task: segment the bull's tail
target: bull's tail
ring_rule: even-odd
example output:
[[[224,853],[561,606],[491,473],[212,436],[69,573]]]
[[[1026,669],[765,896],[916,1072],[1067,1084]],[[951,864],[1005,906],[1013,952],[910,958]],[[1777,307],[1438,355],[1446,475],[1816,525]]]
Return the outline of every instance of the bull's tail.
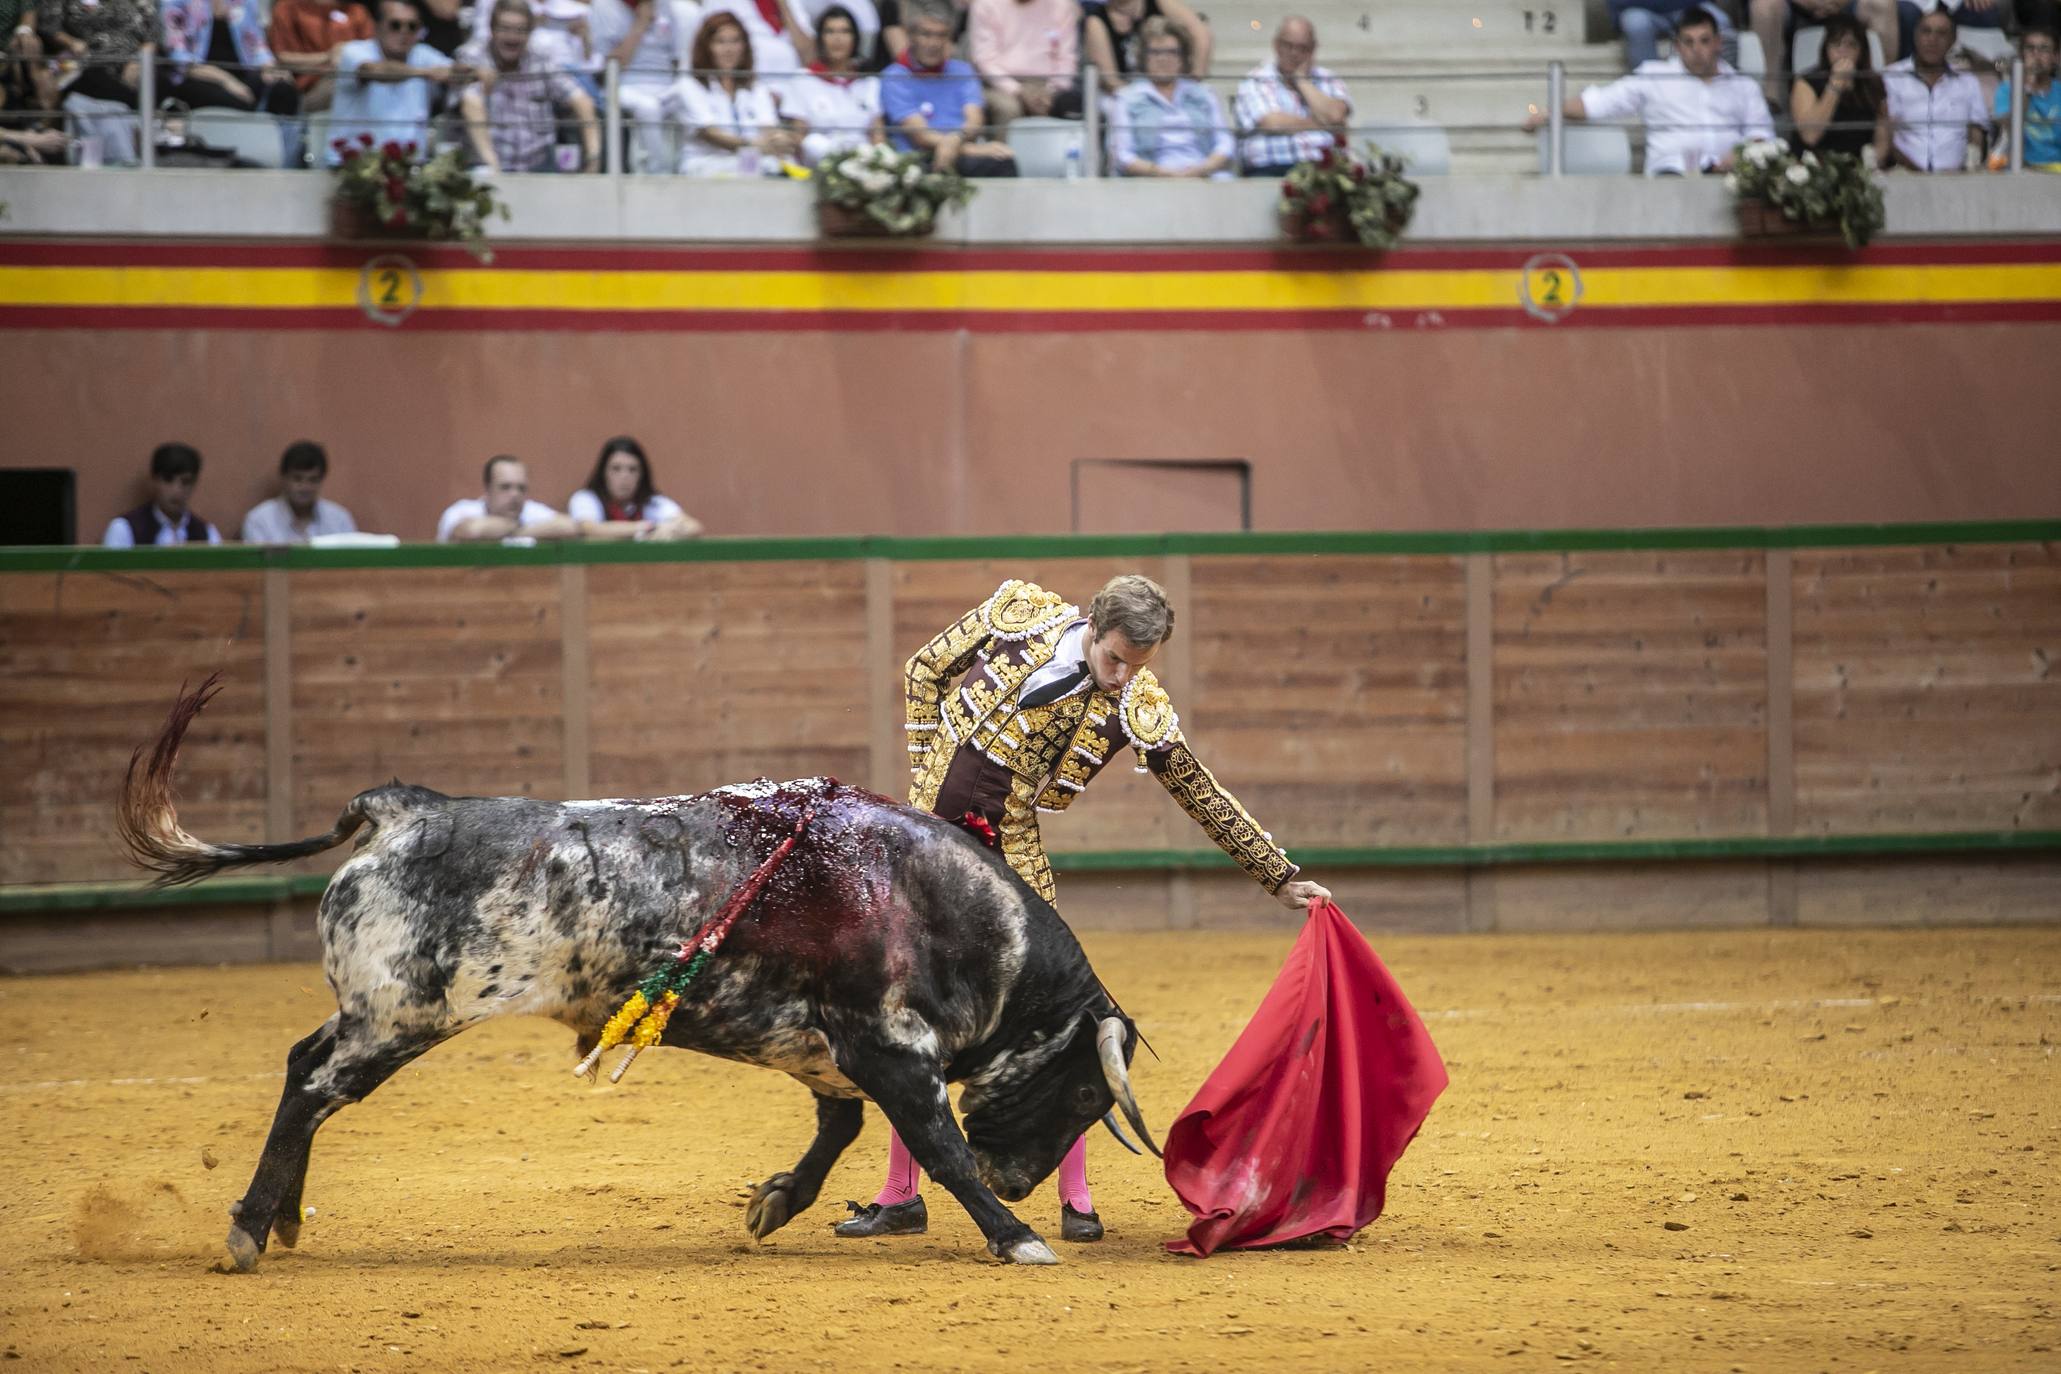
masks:
[[[328,833],[292,842],[264,845],[209,843],[189,834],[180,826],[173,799],[172,775],[182,739],[193,720],[219,690],[219,674],[211,674],[195,692],[181,692],[154,744],[138,748],[132,756],[117,808],[117,831],[132,863],[159,875],[153,885],[161,887],[191,883],[228,869],[255,864],[289,861],[328,850],[344,842],[368,820],[356,799],[346,808]]]

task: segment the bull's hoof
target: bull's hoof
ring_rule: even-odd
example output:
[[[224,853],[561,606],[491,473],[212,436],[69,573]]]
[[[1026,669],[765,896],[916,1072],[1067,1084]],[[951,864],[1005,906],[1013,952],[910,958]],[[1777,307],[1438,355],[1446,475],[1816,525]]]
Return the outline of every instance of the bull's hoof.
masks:
[[[250,1272],[255,1269],[263,1253],[263,1247],[239,1225],[232,1225],[225,1242],[232,1262],[238,1272]]]
[[[301,1221],[297,1218],[283,1216],[273,1222],[272,1232],[274,1240],[284,1248],[291,1249],[296,1247],[301,1231]]]
[[[786,1224],[795,1213],[795,1179],[791,1173],[781,1172],[759,1184],[746,1207],[746,1225],[755,1239],[762,1240]]]
[[[1034,1233],[1021,1239],[1003,1244],[998,1248],[991,1245],[991,1250],[1000,1258],[1009,1263],[1031,1265],[1054,1265],[1060,1262],[1058,1257],[1044,1240]]]

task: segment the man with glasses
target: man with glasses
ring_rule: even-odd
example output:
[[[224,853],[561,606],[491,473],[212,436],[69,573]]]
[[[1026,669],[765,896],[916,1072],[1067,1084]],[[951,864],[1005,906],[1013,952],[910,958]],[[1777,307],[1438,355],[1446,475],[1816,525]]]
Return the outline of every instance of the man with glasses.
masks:
[[[2061,88],[2053,81],[2057,60],[2057,36],[2054,28],[2042,26],[2025,29],[2019,44],[2027,87],[2024,102],[2024,165],[2029,169],[2061,173]],[[1996,90],[1994,102],[1994,118],[2008,140],[2012,85],[2007,78]],[[1992,157],[1991,167],[2007,167],[2009,151],[2007,142]]]
[[[1143,78],[1125,87],[1117,96],[1111,122],[1110,160],[1121,175],[1137,177],[1229,178],[1235,145],[1216,96],[1200,83],[1187,77],[1188,41],[1185,30],[1156,14],[1142,24]]]
[[[429,155],[428,126],[435,89],[442,84],[462,84],[472,78],[469,68],[448,64],[444,55],[421,41],[424,24],[417,0],[380,0],[374,38],[346,43],[339,54],[337,84],[332,106],[331,145],[323,151],[329,166],[341,161],[336,142],[361,143],[361,135],[369,135],[375,143],[415,144],[418,157]]]
[[[1245,176],[1280,176],[1298,162],[1315,159],[1344,140],[1353,108],[1344,86],[1327,70],[1314,64],[1317,44],[1313,25],[1307,18],[1291,15],[1283,20],[1273,40],[1274,60],[1256,67],[1240,85],[1234,103],[1238,125],[1249,133],[1244,142]]]

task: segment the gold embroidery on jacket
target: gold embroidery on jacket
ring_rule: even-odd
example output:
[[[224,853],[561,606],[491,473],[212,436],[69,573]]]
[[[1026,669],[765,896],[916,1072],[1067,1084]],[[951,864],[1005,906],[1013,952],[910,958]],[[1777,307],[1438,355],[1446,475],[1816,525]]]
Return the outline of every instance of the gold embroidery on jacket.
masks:
[[[1249,814],[1184,744],[1177,744],[1149,756],[1151,768],[1164,788],[1216,843],[1272,894],[1298,871]]]

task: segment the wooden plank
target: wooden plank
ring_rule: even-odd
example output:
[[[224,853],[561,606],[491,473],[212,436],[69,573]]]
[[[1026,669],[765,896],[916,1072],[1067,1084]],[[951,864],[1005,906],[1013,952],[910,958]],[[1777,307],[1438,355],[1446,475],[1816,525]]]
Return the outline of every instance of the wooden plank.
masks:
[[[1989,858],[1831,861],[1798,867],[1796,924],[1803,926],[1871,927],[1888,926],[1985,925],[2061,922],[2061,858],[2027,855],[2003,859]]]
[[[1496,929],[1503,932],[1635,930],[1748,927],[1767,924],[1767,878],[1763,862],[1724,862],[1504,868],[1496,872]]]
[[[589,569],[593,788],[604,795],[654,795],[700,790],[754,777],[833,776],[859,783],[872,779],[873,687],[869,679],[865,564],[845,563],[670,564],[595,565]]]
[[[265,838],[267,769],[263,586],[260,572],[157,572],[9,575],[0,582],[0,755],[0,883],[116,880],[135,876],[113,841],[113,805],[132,751],[154,737],[181,681],[194,686],[211,671],[223,673],[224,691],[190,729],[177,774],[182,822],[193,832],[218,841],[259,842]]]
[[[1804,833],[1901,832],[1968,828],[2048,829],[2061,822],[2061,545],[2001,544],[1797,553],[1795,579],[1797,828]]]
[[[561,635],[561,688],[563,735],[564,797],[585,798],[592,796],[590,758],[589,643],[587,625],[588,601],[585,566],[567,563],[559,568],[559,596]]]
[[[1466,613],[1468,694],[1467,699],[1468,841],[1485,842],[1495,839],[1494,663],[1494,559],[1488,555],[1470,555],[1466,560],[1467,609]]]
[[[284,568],[269,568],[263,573],[266,785],[266,839],[274,844],[294,839],[292,799],[292,739],[293,735],[290,576]]]
[[[894,586],[892,565],[882,559],[869,559],[865,565],[866,640],[865,673],[869,695],[869,757],[870,785],[881,794],[901,799],[907,795],[910,775],[905,705],[902,684],[905,659],[897,656],[894,632]]]
[[[1795,817],[1794,700],[1793,551],[1777,548],[1766,553],[1766,639],[1768,786],[1767,826],[1770,835],[1794,834]]]
[[[564,678],[558,568],[298,571],[292,604],[293,707],[298,723],[293,756],[297,833],[327,829],[340,807],[359,791],[395,776],[455,794],[557,797],[565,786]],[[316,869],[333,868],[338,855],[311,861]]]
[[[1494,598],[1496,839],[1507,840],[1716,835],[1763,832],[1766,822],[1766,697],[1764,558],[1758,551],[1497,555]]]

